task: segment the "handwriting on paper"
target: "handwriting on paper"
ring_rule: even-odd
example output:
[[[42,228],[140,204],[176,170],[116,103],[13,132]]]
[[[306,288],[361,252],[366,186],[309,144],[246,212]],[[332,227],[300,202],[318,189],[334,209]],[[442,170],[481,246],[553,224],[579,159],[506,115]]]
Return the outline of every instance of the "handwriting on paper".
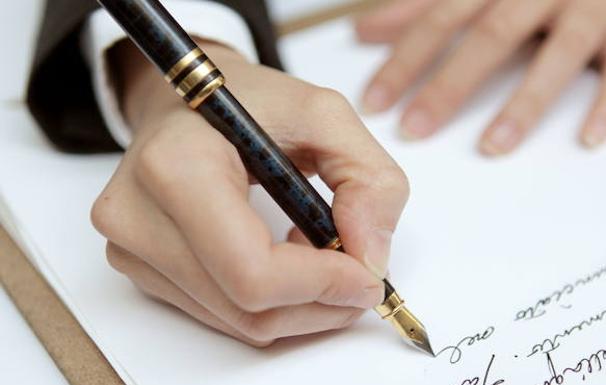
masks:
[[[495,331],[494,327],[490,326],[482,333],[478,333],[472,336],[465,337],[459,341],[456,345],[448,346],[439,351],[435,356],[439,356],[445,353],[450,353],[449,360],[450,364],[455,364],[459,362],[462,358],[463,352],[463,348],[472,346],[477,343],[484,341],[488,339],[493,335]]]
[[[505,383],[505,379],[499,379],[495,381],[490,380],[491,370],[493,364],[496,356],[493,354],[491,358],[484,374],[482,377],[477,376],[472,378],[463,380],[462,385],[499,385]]]
[[[606,318],[606,310],[605,310],[597,314],[576,324],[553,336],[544,340],[541,343],[533,345],[531,353],[527,355],[530,357],[540,352],[543,353],[549,353],[560,347],[562,340],[564,340],[573,334],[579,333],[585,329],[595,325],[597,323],[603,322]]]
[[[568,380],[572,381],[580,378],[582,381],[586,381],[593,377],[597,377],[600,374],[606,374],[606,348],[603,348],[582,358],[572,365],[559,370],[550,353],[545,353],[549,377],[539,384],[542,385],[565,385]],[[507,383],[505,378],[499,378],[492,373],[492,368],[497,356],[493,354],[483,375],[463,380],[459,385],[499,385]]]
[[[595,378],[600,374],[606,375],[606,348],[589,353],[573,364],[565,367],[556,363],[552,353],[574,337],[585,333],[589,330],[599,330],[598,328],[606,326],[606,309],[582,316],[580,321],[556,331],[551,335],[532,344],[528,354],[521,355],[515,354],[516,364],[535,365],[532,361],[525,360],[541,353],[547,361],[548,377],[536,385],[562,385],[568,383],[576,383],[580,380],[585,381]],[[546,314],[550,306],[557,305],[570,309],[574,303],[563,305],[563,299],[567,298],[567,303],[573,300],[571,294],[581,287],[606,280],[606,268],[601,268],[578,280],[573,284],[564,285],[561,290],[557,290],[550,296],[537,301],[535,305],[518,312],[514,321],[510,321],[514,330],[525,326],[517,321],[535,319]],[[459,364],[466,353],[472,354],[471,348],[477,345],[485,344],[490,348],[491,337],[497,335],[502,328],[491,326],[484,331],[462,338],[457,343],[444,347],[435,356],[446,356],[451,365]],[[456,384],[465,385],[499,385],[507,382],[506,376],[497,375],[493,365],[497,359],[500,363],[504,357],[499,357],[496,353],[492,353],[488,364],[482,375],[466,378]],[[592,292],[585,295],[596,296]],[[600,295],[592,298],[605,298]],[[541,376],[539,371],[536,376]]]
[[[515,319],[516,321],[525,320],[531,320],[545,315],[549,306],[557,304],[564,308],[570,308],[570,305],[560,303],[562,299],[573,294],[579,287],[582,287],[606,278],[606,267],[602,267],[602,268],[582,278],[577,279],[574,284],[565,284],[561,289],[555,290],[552,294],[537,301],[533,306],[527,307],[517,312]]]
[[[542,385],[561,385],[565,384],[566,380],[574,375],[580,376],[583,381],[586,381],[590,376],[599,374],[603,370],[606,363],[606,349],[600,349],[600,350],[578,361],[575,365],[566,368],[560,371],[556,369],[556,366],[549,352],[546,354],[548,366],[551,377],[547,380],[544,381]]]

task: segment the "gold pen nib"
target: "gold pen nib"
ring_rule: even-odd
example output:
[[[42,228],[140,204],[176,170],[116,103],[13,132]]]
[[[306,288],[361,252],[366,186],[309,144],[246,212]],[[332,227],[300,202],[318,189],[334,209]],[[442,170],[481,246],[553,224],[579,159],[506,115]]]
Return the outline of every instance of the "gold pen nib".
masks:
[[[435,354],[432,348],[425,330],[424,328],[423,328],[419,330],[419,334],[421,334],[420,338],[418,338],[418,340],[411,339],[411,340],[416,347],[423,350],[435,358]]]
[[[404,302],[390,284],[385,280],[387,296],[383,303],[375,307],[375,311],[384,319],[389,320],[399,333],[406,341],[411,343],[418,348],[435,357],[435,355],[431,346],[429,340],[426,330],[422,323],[404,306]]]

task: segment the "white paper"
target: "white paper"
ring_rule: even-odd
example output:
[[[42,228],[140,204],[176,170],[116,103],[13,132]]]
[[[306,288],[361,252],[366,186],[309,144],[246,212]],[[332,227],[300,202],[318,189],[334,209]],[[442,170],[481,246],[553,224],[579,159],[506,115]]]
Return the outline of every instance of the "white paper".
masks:
[[[51,283],[128,384],[266,384],[270,383],[425,384],[508,384],[604,383],[606,368],[598,372],[598,359],[594,356],[590,374],[584,359],[606,347],[606,316],[556,339],[561,346],[551,352],[552,373],[545,353],[530,354],[534,346],[606,310],[606,273],[570,289],[565,286],[606,267],[605,225],[606,217],[606,150],[591,152],[580,149],[575,140],[577,129],[596,90],[596,75],[586,73],[568,92],[518,153],[502,160],[485,160],[473,150],[479,133],[523,73],[520,66],[495,82],[451,125],[438,137],[422,143],[404,144],[396,134],[397,110],[365,122],[411,177],[412,195],[395,238],[391,269],[392,281],[428,329],[436,350],[448,349],[435,359],[411,349],[399,341],[393,330],[371,311],[347,331],[290,339],[263,350],[251,348],[210,330],[173,309],[145,298],[122,276],[112,271],[104,260],[104,242],[89,223],[89,208],[119,160],[117,156],[80,156],[60,154],[50,148],[23,109],[2,110],[0,133],[0,197],[4,204],[0,216],[5,225]],[[289,68],[300,77],[340,90],[356,103],[365,80],[385,54],[385,49],[356,45],[348,22],[339,21],[285,39],[281,46]],[[256,206],[265,208],[264,216],[275,219],[275,234],[283,234],[286,225],[283,215],[259,193],[253,198]],[[536,309],[547,313],[535,319],[514,321],[520,311],[551,295],[551,303]],[[565,368],[575,368],[580,361],[579,375],[568,370],[563,378]],[[464,340],[457,351],[454,347],[467,336],[478,338]]]

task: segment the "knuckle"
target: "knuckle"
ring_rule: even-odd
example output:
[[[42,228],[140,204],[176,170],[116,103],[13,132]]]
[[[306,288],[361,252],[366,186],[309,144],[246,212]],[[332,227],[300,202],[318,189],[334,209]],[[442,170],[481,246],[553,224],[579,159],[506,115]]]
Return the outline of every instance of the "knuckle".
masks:
[[[144,180],[150,178],[163,178],[166,171],[164,166],[168,148],[164,145],[162,140],[157,138],[159,136],[155,136],[143,144],[137,155],[137,158],[135,164],[135,171],[137,176]]]
[[[219,133],[210,130],[182,128],[175,130],[161,130],[143,144],[137,155],[135,170],[136,175],[142,182],[169,187],[183,180],[189,180],[192,175],[188,174],[195,172],[196,176],[216,176],[224,173],[226,163],[233,167],[241,173],[245,173],[237,152]],[[195,163],[197,167],[180,167],[180,165],[190,165]]]
[[[408,196],[410,189],[410,185],[407,177],[403,170],[398,165],[393,165],[385,168],[379,173],[377,175],[373,182],[378,189],[389,192],[395,195],[402,196]]]
[[[156,182],[170,182],[170,178],[174,175],[175,162],[180,161],[177,155],[179,151],[175,138],[170,138],[166,133],[167,130],[162,130],[156,134],[145,143],[142,146],[137,155],[135,166],[135,174],[142,180],[152,180]]]
[[[97,231],[109,239],[115,230],[116,225],[116,219],[120,211],[116,206],[115,200],[108,192],[104,191],[94,202],[90,213],[91,222]]]
[[[343,112],[349,108],[349,104],[346,98],[338,92],[330,88],[314,87],[306,96],[302,104],[304,109],[308,111],[312,111],[320,116],[320,114],[327,113],[333,115],[336,113]]]

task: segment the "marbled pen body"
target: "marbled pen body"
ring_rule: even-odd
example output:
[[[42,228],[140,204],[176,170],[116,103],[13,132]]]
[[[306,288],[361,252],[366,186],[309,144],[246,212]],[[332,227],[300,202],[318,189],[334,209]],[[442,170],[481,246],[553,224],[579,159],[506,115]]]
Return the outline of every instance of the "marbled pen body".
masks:
[[[331,208],[302,174],[286,156],[274,142],[231,94],[225,87],[221,87],[206,99],[197,109],[212,126],[221,132],[235,147],[248,170],[259,182],[297,226],[316,247],[325,248],[339,237],[332,217]]]

